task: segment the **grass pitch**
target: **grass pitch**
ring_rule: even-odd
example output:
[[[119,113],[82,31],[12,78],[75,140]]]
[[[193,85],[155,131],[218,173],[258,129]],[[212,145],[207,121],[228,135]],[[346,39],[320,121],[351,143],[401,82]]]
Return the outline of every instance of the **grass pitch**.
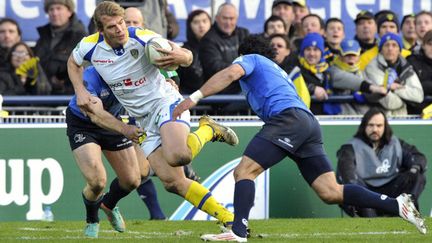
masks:
[[[398,218],[376,218],[372,219],[358,218],[328,218],[324,219],[287,219],[251,220],[249,224],[252,231],[252,236],[248,242],[393,242],[432,242],[432,234],[421,235],[414,226]],[[205,233],[218,233],[219,229],[214,221],[145,221],[131,220],[127,221],[127,232],[119,233],[111,229],[110,224],[105,220],[101,220],[99,239],[87,239],[83,235],[84,222],[78,221],[32,222],[0,222],[0,242],[58,242],[62,241],[73,242],[92,241],[105,242],[125,241],[130,242],[201,242],[199,236]]]

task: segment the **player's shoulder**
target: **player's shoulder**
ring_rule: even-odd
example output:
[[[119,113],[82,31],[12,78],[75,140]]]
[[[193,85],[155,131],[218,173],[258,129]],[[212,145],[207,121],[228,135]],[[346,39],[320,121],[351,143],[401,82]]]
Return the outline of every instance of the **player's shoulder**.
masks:
[[[153,31],[148,29],[144,29],[136,27],[129,27],[128,30],[129,36],[134,39],[139,39],[147,42],[150,39],[154,37],[158,37],[162,36]]]
[[[93,48],[99,43],[103,41],[103,35],[98,32],[91,35],[84,37],[78,44],[76,48],[82,50],[89,50]]]

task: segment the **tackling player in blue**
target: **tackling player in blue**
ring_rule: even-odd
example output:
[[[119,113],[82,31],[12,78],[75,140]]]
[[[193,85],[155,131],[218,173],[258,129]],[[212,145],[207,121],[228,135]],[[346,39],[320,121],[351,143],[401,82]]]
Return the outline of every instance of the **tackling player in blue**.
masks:
[[[201,239],[208,241],[228,241],[247,242],[247,235],[248,217],[255,198],[255,188],[254,179],[264,171],[281,161],[287,156],[295,161],[303,177],[322,200],[328,204],[343,204],[369,208],[377,208],[394,214],[398,214],[404,219],[414,224],[421,233],[425,234],[427,230],[423,219],[415,207],[409,195],[403,194],[396,198],[392,198],[370,191],[363,187],[351,184],[342,185],[338,184],[329,159],[324,151],[320,126],[316,119],[299,97],[292,82],[281,68],[271,60],[275,54],[268,41],[258,36],[249,36],[239,47],[239,57],[228,67],[215,74],[198,90],[176,107],[173,113],[173,120],[183,112],[195,106],[201,98],[216,94],[232,83],[238,80],[250,106],[257,115],[264,121],[264,125],[249,143],[244,153],[241,161],[234,171],[235,182],[234,203],[235,219],[231,230],[220,234],[210,234],[202,235]]]

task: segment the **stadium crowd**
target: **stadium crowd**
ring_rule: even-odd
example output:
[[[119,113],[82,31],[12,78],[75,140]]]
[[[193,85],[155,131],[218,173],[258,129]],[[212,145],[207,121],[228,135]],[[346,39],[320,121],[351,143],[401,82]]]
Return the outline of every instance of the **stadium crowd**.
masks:
[[[360,11],[355,18],[355,36],[345,36],[344,20],[337,18],[322,19],[319,15],[310,12],[306,0],[275,0],[272,5],[272,15],[264,23],[262,36],[269,38],[277,54],[274,61],[286,71],[294,82],[300,96],[316,115],[362,115],[371,107],[379,107],[385,110],[387,115],[421,114],[422,110],[429,104],[425,97],[432,94],[432,12],[424,11],[403,16],[401,22],[397,15],[389,10],[382,10],[374,14],[368,11]],[[71,52],[83,37],[96,30],[92,21],[87,28],[76,16],[74,0],[44,0],[44,9],[49,18],[48,24],[37,28],[39,38],[34,47],[29,47],[21,38],[21,28],[15,20],[7,17],[0,19],[0,95],[72,95],[74,91],[67,73],[66,62]],[[191,12],[186,22],[186,40],[182,46],[192,51],[194,60],[192,66],[179,68],[174,76],[182,94],[188,95],[198,88],[211,76],[229,65],[238,55],[238,48],[243,39],[250,34],[248,30],[237,25],[238,11],[234,5],[226,3],[219,7],[212,25],[211,17],[206,11],[198,9]],[[178,34],[179,27],[173,14],[169,12],[166,1],[115,1],[126,7],[136,6],[144,17],[144,28],[148,28],[170,39],[174,39]],[[214,107],[229,113],[235,113],[243,108],[240,104],[234,103]],[[339,103],[329,102],[329,96],[352,95],[353,99],[349,102]],[[221,92],[221,94],[240,94],[239,83],[234,83]]]

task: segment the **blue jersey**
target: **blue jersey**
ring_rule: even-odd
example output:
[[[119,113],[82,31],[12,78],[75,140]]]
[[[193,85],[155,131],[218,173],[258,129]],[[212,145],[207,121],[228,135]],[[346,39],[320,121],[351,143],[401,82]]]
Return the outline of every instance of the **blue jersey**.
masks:
[[[245,75],[240,80],[241,89],[246,96],[247,101],[255,113],[265,122],[271,117],[278,114],[285,109],[295,107],[311,112],[309,110],[297,94],[294,84],[288,77],[285,71],[281,69],[278,65],[269,59],[263,56],[255,54],[251,54],[249,55],[241,56],[234,60],[233,63],[241,65],[245,71]]]
[[[91,95],[99,97],[101,99],[104,109],[108,112],[117,117],[123,112],[123,108],[114,95],[108,86],[97,72],[93,65],[84,70],[83,77],[84,84]],[[82,113],[77,105],[76,100],[76,95],[74,95],[69,103],[69,107],[73,114],[85,120],[91,120]]]

